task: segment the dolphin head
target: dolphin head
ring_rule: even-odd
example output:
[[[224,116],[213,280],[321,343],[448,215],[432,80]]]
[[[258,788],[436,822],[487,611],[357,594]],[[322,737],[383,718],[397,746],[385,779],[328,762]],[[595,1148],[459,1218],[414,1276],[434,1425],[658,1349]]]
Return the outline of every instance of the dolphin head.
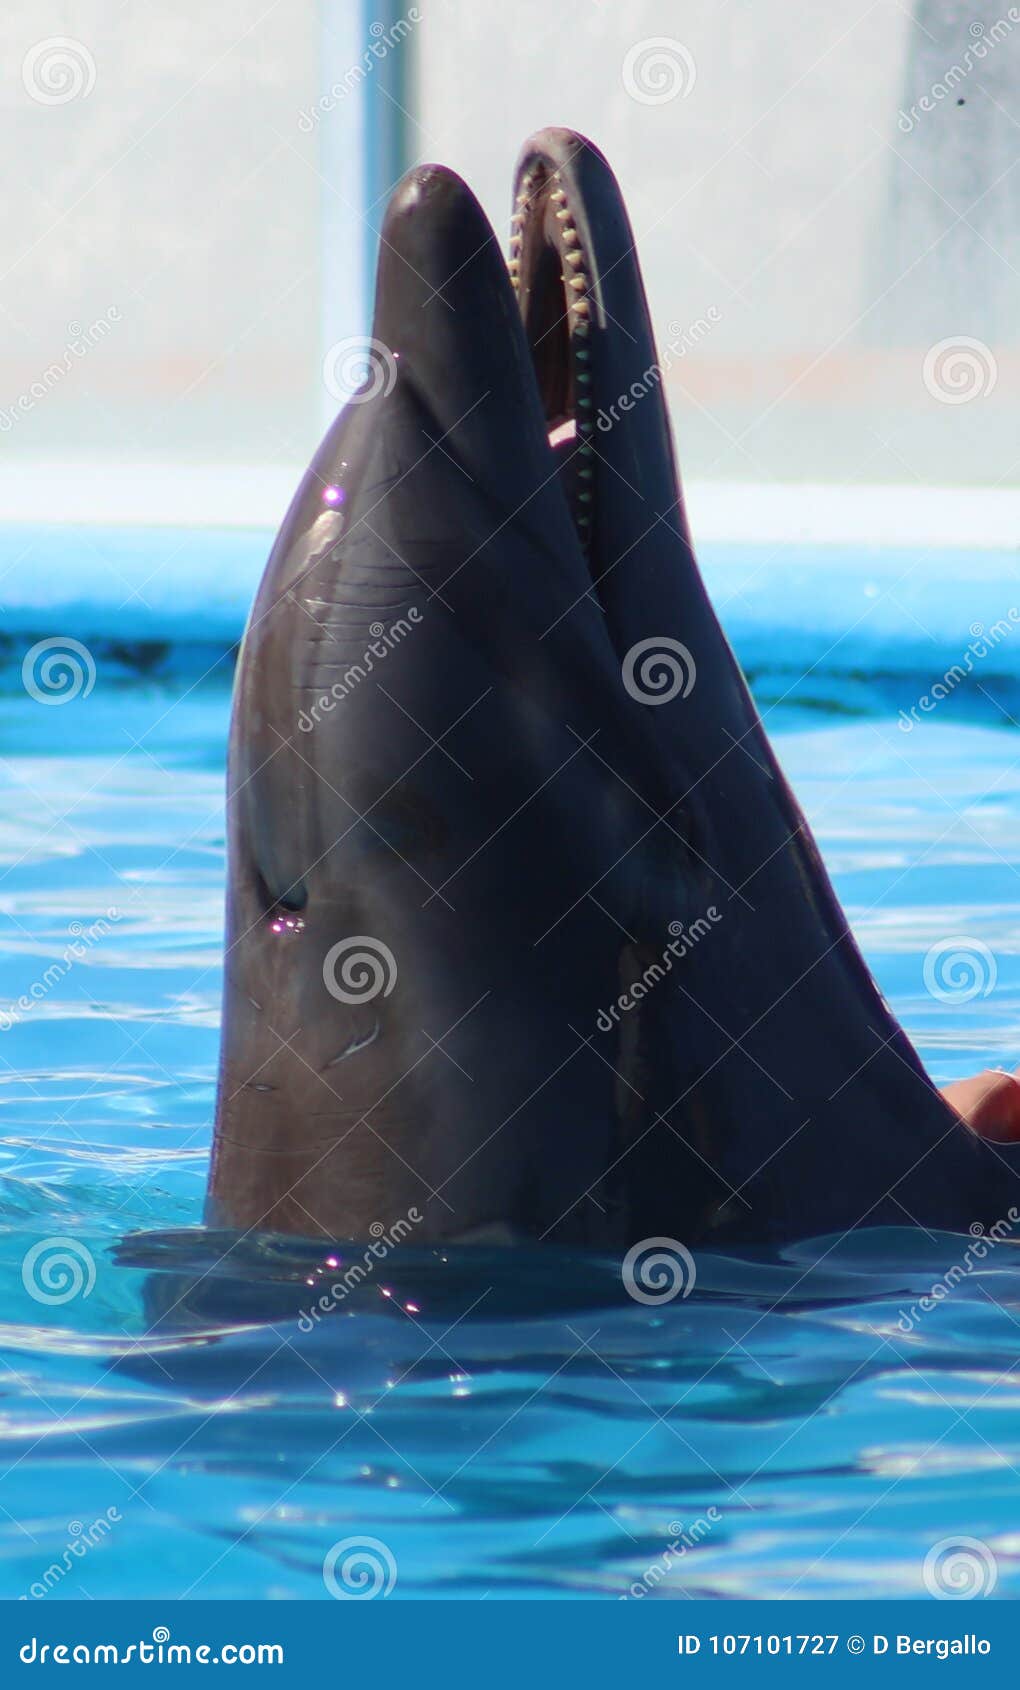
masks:
[[[337,1236],[375,1232],[412,1213],[418,1240],[534,1237],[615,1247],[651,1236],[775,1239],[913,1214],[933,1225],[980,1217],[990,1190],[987,1159],[941,1101],[873,985],[700,580],[683,511],[664,392],[669,364],[657,355],[629,223],[615,178],[592,143],[566,130],[545,130],[525,145],[517,172],[509,269],[478,203],[456,175],[435,165],[415,169],[396,190],[383,227],[368,378],[325,437],[284,521],[258,592],[239,661],[229,763],[228,921],[223,1044],[208,1218],[217,1223]]]

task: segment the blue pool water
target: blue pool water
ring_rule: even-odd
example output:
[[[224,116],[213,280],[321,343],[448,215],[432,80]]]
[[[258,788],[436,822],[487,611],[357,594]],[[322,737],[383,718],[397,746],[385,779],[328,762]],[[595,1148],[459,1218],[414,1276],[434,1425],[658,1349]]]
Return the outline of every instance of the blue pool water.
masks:
[[[652,1306],[621,1296],[618,1264],[546,1253],[420,1252],[377,1265],[340,1309],[305,1333],[293,1313],[324,1265],[321,1249],[253,1239],[223,1266],[223,1239],[198,1234],[213,1106],[220,987],[226,662],[205,679],[193,655],[107,653],[91,696],[50,709],[26,697],[14,662],[0,690],[0,1283],[0,1595],[57,1600],[113,1596],[330,1597],[325,1579],[392,1583],[396,1597],[923,1595],[929,1553],[964,1535],[964,1576],[1020,1596],[1020,1263],[1008,1238],[974,1257],[972,1240],[903,1229],[806,1242],[771,1260],[699,1256],[694,1293]],[[1009,675],[950,700],[908,735],[896,726],[924,677],[893,674],[877,692],[844,651],[841,674],[819,667],[807,692],[788,699],[780,660],[754,675],[770,727],[878,979],[939,1080],[1020,1059],[1020,739],[1008,714]],[[923,961],[932,946],[959,934],[988,947],[996,978],[989,994],[946,1002],[925,990]],[[952,1290],[916,1322],[902,1315],[959,1263]],[[334,1548],[368,1538],[359,1572]]]

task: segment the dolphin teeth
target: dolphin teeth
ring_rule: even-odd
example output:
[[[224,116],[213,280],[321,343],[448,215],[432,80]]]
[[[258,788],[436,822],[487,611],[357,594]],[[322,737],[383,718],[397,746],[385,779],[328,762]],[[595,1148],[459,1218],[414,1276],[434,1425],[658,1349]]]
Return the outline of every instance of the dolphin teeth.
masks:
[[[581,385],[585,385],[589,384],[591,379],[590,372],[583,370],[576,371],[576,381]]]
[[[589,316],[589,304],[587,299],[572,302],[571,310],[581,318],[584,319]],[[575,278],[572,280],[580,280],[580,278]]]
[[[569,250],[564,255],[565,261],[576,268],[584,263],[584,254],[579,250]]]
[[[555,213],[557,220],[563,222],[569,219],[570,215],[569,208],[563,207]]]
[[[524,213],[516,212],[512,214],[511,221],[512,230],[516,231],[522,226],[525,220]]]
[[[593,469],[590,464],[586,463],[579,466],[578,474],[581,479],[590,479],[593,475]]]
[[[580,345],[575,349],[574,356],[578,362],[586,362],[589,358],[589,352],[586,346]]]
[[[571,225],[561,230],[561,236],[564,243],[569,246],[574,246],[579,244],[579,237],[576,228]]]
[[[552,190],[549,197],[552,202],[557,204],[564,203],[566,196],[562,188],[557,188]]]
[[[567,278],[567,282],[569,287],[576,291],[581,291],[586,289],[588,285],[587,280],[583,275]]]

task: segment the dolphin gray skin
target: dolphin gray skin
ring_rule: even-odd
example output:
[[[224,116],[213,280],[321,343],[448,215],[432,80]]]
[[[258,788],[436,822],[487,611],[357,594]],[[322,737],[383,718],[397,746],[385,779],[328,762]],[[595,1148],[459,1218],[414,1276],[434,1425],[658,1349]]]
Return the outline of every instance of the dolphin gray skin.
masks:
[[[455,174],[434,165],[413,170],[393,195],[382,234],[370,380],[328,432],[286,516],[259,590],[239,661],[229,759],[228,921],[221,1071],[207,1218],[211,1224],[337,1237],[368,1234],[411,1212],[415,1241],[540,1239],[615,1250],[652,1236],[766,1243],[869,1223],[958,1227],[1000,1216],[1013,1188],[1013,1154],[975,1139],[940,1097],[871,980],[698,576],[679,491],[653,338],[626,210],[605,159],[581,136],[549,129],[524,147],[516,184],[510,274],[477,202]]]

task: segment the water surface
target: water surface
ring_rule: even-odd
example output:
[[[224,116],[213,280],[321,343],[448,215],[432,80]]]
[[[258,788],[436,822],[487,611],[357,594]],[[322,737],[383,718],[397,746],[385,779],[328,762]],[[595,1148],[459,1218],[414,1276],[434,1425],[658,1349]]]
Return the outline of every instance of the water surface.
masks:
[[[563,1254],[411,1251],[375,1258],[362,1283],[317,1323],[295,1318],[336,1274],[322,1247],[198,1234],[213,1108],[221,968],[226,662],[205,681],[201,662],[108,665],[90,696],[61,709],[36,705],[9,674],[0,705],[0,1277],[4,1311],[0,1381],[0,1594],[56,1601],[114,1596],[328,1597],[322,1566],[333,1550],[334,1580],[392,1583],[397,1597],[923,1595],[926,1556],[946,1539],[976,1539],[969,1563],[998,1595],[1019,1595],[1017,1506],[1020,1495],[1020,1260],[1009,1237],[974,1254],[974,1240],[908,1229],[837,1236],[739,1260],[699,1251],[694,1292],[650,1306],[622,1294],[618,1263]],[[781,659],[757,677],[769,724],[878,980],[939,1080],[1020,1059],[1020,741],[1000,701],[971,689],[906,735],[896,724],[918,686],[901,674],[880,697],[843,672],[786,701]],[[932,994],[924,975],[931,949],[962,936],[987,972],[976,988]],[[335,1545],[370,1538],[359,1571]],[[949,1293],[928,1296],[956,1264]]]

